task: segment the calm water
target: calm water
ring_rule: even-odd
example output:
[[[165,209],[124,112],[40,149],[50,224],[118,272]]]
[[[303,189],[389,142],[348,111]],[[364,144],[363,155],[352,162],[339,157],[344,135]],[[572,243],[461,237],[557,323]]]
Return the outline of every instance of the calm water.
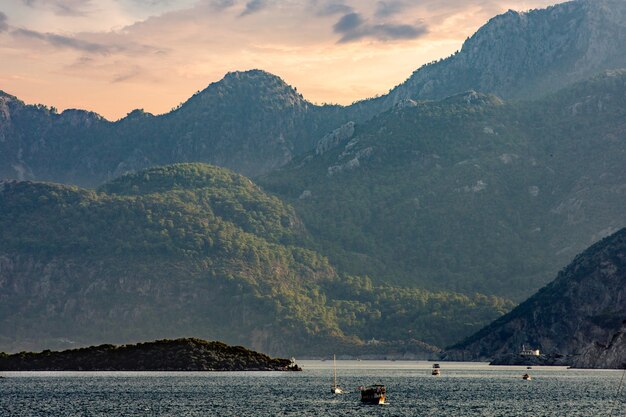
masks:
[[[431,362],[337,361],[339,383],[351,392],[336,397],[329,393],[332,380],[332,361],[299,361],[305,370],[300,373],[243,372],[221,373],[175,373],[111,372],[77,373],[55,372],[2,373],[5,378],[0,380],[0,416],[50,416],[59,417],[91,416],[333,416],[528,416],[591,417],[626,416],[626,391],[616,402],[616,392],[622,375],[622,371],[585,371],[535,367],[531,372],[533,381],[523,381],[520,376],[527,370],[523,367],[490,367],[484,364],[442,363],[442,376],[430,376]],[[385,383],[388,390],[388,404],[381,406],[360,405],[357,386],[372,383]]]

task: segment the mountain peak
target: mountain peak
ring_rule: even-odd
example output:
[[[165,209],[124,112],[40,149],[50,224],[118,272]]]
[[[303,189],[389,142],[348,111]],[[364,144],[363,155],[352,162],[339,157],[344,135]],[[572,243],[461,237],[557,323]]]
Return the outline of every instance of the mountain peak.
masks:
[[[120,121],[141,120],[156,117],[151,113],[147,112],[143,109],[134,109],[125,116],[124,118],[120,119]]]
[[[253,102],[266,106],[281,108],[299,106],[307,106],[308,102],[296,90],[279,77],[263,70],[253,69],[254,70],[229,72],[219,81],[211,83],[208,87],[196,94],[180,107],[184,109],[197,105],[206,106],[232,106],[241,107]]]
[[[472,89],[486,93],[492,93],[505,99],[527,99],[553,92],[567,85],[590,77],[604,70],[626,67],[626,33],[623,23],[626,19],[626,2],[622,0],[576,0],[541,9],[535,9],[524,12],[510,10],[491,19],[463,44],[459,52],[443,60],[426,65],[415,71],[407,81],[394,89],[383,101],[388,108],[402,99],[425,100],[439,99]]]
[[[6,92],[2,90],[0,90],[0,99],[3,99],[3,101],[13,101],[22,102],[17,97]]]
[[[221,92],[228,90],[247,88],[256,89],[260,91],[276,90],[277,91],[290,91],[296,94],[296,89],[289,85],[280,77],[260,69],[252,69],[254,70],[228,72],[221,80],[210,84],[205,90],[201,91],[198,95],[210,94],[217,90]]]
[[[250,69],[252,70],[236,71],[230,71],[223,77],[222,81],[226,80],[259,79],[276,80],[284,83],[284,81],[278,76],[264,70],[260,69]]]

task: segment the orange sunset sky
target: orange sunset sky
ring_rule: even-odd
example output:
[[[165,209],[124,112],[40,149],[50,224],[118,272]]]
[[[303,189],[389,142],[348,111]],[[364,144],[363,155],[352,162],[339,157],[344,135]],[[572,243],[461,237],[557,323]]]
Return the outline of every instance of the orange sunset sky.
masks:
[[[166,112],[229,71],[260,68],[280,76],[312,102],[346,103],[384,93],[404,80],[422,64],[450,55],[461,47],[462,43],[490,18],[509,9],[522,11],[554,4],[555,0],[391,0],[385,1],[323,0],[1,0],[0,8],[0,89],[30,103],[42,103],[59,109],[80,108],[94,111],[111,120],[119,119],[136,107],[157,114]]]

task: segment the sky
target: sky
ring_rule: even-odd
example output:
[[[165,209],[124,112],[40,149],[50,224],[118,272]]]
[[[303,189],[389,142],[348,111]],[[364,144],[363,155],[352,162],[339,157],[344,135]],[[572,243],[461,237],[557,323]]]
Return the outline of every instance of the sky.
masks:
[[[228,71],[262,69],[281,77],[312,102],[349,104],[353,101],[383,94],[409,77],[412,72],[425,63],[448,56],[460,48],[464,40],[492,17],[511,9],[521,11],[553,5],[558,0],[159,0],[0,0],[0,89],[30,104],[40,103],[60,109],[77,108],[94,111],[111,120],[117,120],[138,107],[154,114],[165,113],[211,83],[220,80]]]

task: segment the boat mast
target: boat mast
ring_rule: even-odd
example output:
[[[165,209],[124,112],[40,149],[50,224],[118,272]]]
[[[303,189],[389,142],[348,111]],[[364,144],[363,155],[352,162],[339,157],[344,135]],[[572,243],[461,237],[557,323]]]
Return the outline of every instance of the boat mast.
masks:
[[[337,386],[336,381],[336,357],[334,353],[333,355],[333,371],[334,378],[333,383],[333,387],[335,387]]]

